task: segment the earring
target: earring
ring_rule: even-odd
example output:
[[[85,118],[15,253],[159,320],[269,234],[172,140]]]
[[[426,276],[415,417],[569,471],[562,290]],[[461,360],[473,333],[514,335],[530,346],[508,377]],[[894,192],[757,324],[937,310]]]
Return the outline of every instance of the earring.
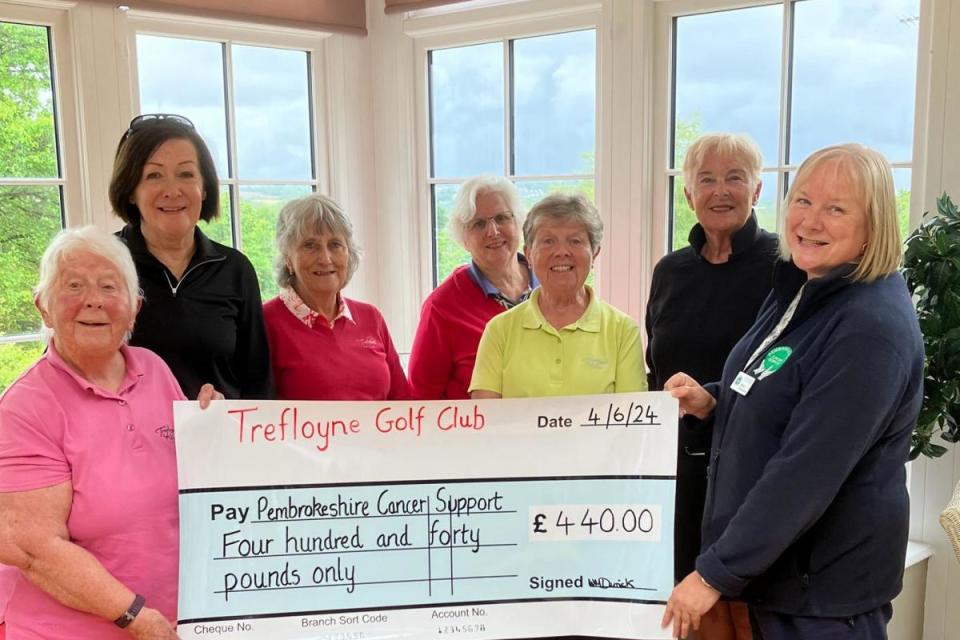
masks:
[[[860,253],[860,255],[863,255],[865,252],[867,247],[867,243],[863,243],[861,246]]]

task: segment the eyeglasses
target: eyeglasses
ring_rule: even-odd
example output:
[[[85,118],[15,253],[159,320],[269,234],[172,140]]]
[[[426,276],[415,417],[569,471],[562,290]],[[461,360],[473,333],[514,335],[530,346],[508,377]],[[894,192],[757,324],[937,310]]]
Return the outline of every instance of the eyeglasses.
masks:
[[[155,114],[142,114],[135,117],[130,121],[128,128],[121,138],[121,144],[133,133],[146,127],[163,122],[169,122],[192,130],[196,128],[190,119],[183,116],[175,114],[169,114],[157,113]]]
[[[471,231],[479,233],[486,231],[488,224],[492,222],[499,230],[514,222],[514,216],[510,213],[500,213],[487,218],[476,218],[467,225]]]

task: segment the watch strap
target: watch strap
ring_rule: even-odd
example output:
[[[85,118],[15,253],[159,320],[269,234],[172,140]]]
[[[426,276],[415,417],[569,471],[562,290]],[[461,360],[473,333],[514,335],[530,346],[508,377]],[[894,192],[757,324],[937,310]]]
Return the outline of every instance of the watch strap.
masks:
[[[120,628],[125,628],[132,623],[143,607],[145,603],[145,599],[142,595],[136,594],[134,599],[129,608],[118,618],[114,622],[115,625]]]

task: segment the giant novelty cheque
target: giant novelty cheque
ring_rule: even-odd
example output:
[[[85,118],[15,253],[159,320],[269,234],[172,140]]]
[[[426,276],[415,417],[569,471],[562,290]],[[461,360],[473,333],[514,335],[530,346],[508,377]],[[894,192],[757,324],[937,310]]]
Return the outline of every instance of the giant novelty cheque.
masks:
[[[549,398],[442,402],[335,402],[222,401],[201,412],[196,403],[176,403],[175,416],[180,489],[181,545],[178,635],[183,639],[204,638],[363,640],[487,639],[577,635],[641,639],[670,637],[658,625],[673,584],[673,530],[676,459],[677,402],[662,392]]]

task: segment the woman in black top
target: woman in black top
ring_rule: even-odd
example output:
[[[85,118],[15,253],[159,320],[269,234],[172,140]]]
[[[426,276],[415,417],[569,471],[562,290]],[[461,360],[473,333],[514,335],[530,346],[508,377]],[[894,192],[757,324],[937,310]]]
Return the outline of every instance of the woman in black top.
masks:
[[[144,296],[130,344],[151,349],[167,362],[187,396],[193,399],[204,382],[211,383],[228,398],[268,398],[272,396],[270,362],[257,277],[248,259],[238,251],[209,240],[197,227],[198,219],[209,220],[219,215],[219,186],[211,153],[189,119],[173,114],[148,114],[135,117],[119,142],[108,196],[116,214],[128,224],[117,234],[127,243],[136,265]]]
[[[699,380],[718,380],[729,351],[752,323],[771,286],[774,265],[777,259],[777,236],[759,228],[753,209],[760,195],[762,158],[756,144],[746,135],[708,134],[695,141],[688,149],[684,163],[684,195],[699,220],[689,234],[690,245],[665,256],[655,267],[646,314],[648,382],[651,390],[661,390],[666,380],[679,371],[686,371]],[[681,421],[679,432],[675,530],[675,575],[678,581],[691,572],[700,547],[700,530],[706,491],[708,457],[712,433],[691,415]],[[745,608],[719,603],[703,621],[703,638],[749,638],[749,624]]]

